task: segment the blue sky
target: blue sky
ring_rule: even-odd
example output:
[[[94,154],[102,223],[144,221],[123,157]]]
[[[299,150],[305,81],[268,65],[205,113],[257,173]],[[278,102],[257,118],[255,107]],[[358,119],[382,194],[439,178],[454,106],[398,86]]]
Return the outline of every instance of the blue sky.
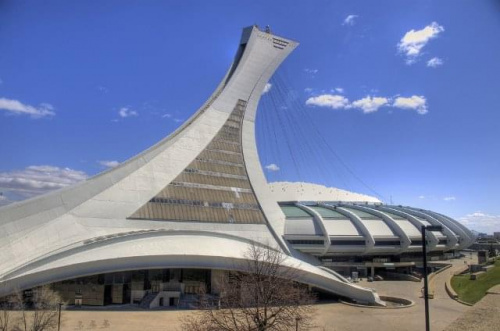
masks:
[[[375,190],[388,202],[426,208],[447,214],[480,231],[500,231],[500,111],[500,38],[500,5],[497,1],[278,1],[9,1],[0,1],[0,180],[1,204],[69,185],[124,161],[169,134],[196,110],[212,92],[231,63],[243,27],[254,24],[270,25],[275,33],[299,41],[300,45],[271,80],[272,88],[263,97],[257,125],[261,160],[266,169],[268,180],[311,181],[370,194]],[[280,107],[281,115],[296,120],[277,134],[288,140],[272,141],[268,123],[279,124],[272,107]],[[313,131],[317,132],[302,140],[293,130]],[[285,141],[294,147],[290,158]],[[300,121],[306,111],[310,121]],[[321,136],[324,142],[315,144],[314,139]]]

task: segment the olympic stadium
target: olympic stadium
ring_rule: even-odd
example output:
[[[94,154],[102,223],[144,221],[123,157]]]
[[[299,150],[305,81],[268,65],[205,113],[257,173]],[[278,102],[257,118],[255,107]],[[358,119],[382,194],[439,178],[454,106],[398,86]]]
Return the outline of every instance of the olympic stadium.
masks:
[[[286,253],[285,267],[301,270],[298,281],[320,291],[362,303],[384,305],[376,292],[353,283],[347,278],[354,272],[362,276],[381,274],[409,275],[414,272],[422,256],[421,226],[440,225],[443,230],[430,232],[426,238],[431,259],[452,257],[475,241],[472,232],[451,218],[428,210],[386,204],[374,197],[310,183],[267,183],[257,152],[255,129],[256,112],[263,90],[276,69],[297,46],[297,42],[251,26],[244,29],[234,61],[214,93],[181,127],[157,144],[115,168],[68,188],[3,207],[0,214],[0,296],[50,283],[67,302],[86,305],[100,305],[134,303],[146,308],[178,305],[184,296],[198,293],[201,289],[216,294],[215,274],[240,269],[249,245],[268,246]]]

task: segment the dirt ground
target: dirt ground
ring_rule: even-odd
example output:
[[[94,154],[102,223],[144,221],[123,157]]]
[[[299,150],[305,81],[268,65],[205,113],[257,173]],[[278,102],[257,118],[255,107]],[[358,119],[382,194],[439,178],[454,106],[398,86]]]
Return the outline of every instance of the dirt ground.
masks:
[[[403,281],[382,281],[369,283],[365,282],[360,283],[361,286],[372,287],[381,295],[401,297],[412,300],[416,303],[413,307],[398,309],[386,309],[366,308],[350,306],[340,303],[332,303],[316,304],[315,321],[318,330],[328,331],[389,330],[406,331],[420,331],[425,329],[423,300],[419,295],[423,283]],[[101,309],[89,310],[71,310],[63,311],[61,331],[76,330],[121,330],[125,331],[168,330],[181,330],[181,318],[190,316],[194,312],[187,310],[162,310],[150,311],[132,310],[126,307],[113,311]],[[456,260],[453,267],[437,275],[435,279],[435,298],[430,301],[430,307],[431,327],[433,331],[443,330],[460,317],[471,316],[472,309],[476,308],[481,312],[481,316],[487,316],[494,312],[491,308],[470,307],[461,304],[449,298],[444,289],[444,284],[447,278],[451,276],[453,272],[463,266],[463,260]],[[500,305],[497,301],[490,302],[487,295],[484,305],[488,307],[492,304],[496,305],[497,316]],[[446,331],[463,330],[470,330],[461,327],[460,321],[453,323],[458,327]],[[490,328],[478,329],[473,330],[496,330]],[[495,295],[499,300],[500,295]]]

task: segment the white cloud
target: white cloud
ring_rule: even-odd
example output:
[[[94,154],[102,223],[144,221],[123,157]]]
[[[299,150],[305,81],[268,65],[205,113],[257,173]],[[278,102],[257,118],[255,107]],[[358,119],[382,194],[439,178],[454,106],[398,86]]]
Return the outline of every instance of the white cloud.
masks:
[[[109,92],[108,88],[107,88],[104,86],[97,86],[97,90],[102,93],[105,94]]]
[[[314,97],[307,98],[306,105],[312,105],[322,107],[329,107],[333,109],[339,109],[346,108],[349,104],[349,100],[345,97],[341,95],[324,94]]]
[[[438,35],[444,31],[444,27],[440,25],[436,22],[432,22],[431,24],[420,30],[411,30],[406,33],[400,41],[397,46],[399,51],[400,52],[406,55],[406,63],[411,64],[415,62],[417,58],[420,54],[422,50],[431,39],[437,38]]]
[[[367,96],[367,97],[354,101],[351,103],[350,107],[354,108],[358,108],[363,110],[363,113],[369,113],[377,111],[380,107],[385,106],[389,104],[389,99],[384,97],[375,97]]]
[[[0,110],[3,110],[9,113],[14,114],[20,115],[22,114],[31,116],[33,118],[39,118],[47,116],[54,116],[55,114],[53,106],[49,104],[45,103],[40,104],[38,108],[30,105],[24,104],[17,100],[12,99],[0,98]]]
[[[115,160],[102,160],[97,162],[99,163],[99,164],[105,167],[109,168],[113,168],[119,165],[121,163]]]
[[[452,201],[456,200],[456,197],[452,196],[446,196],[448,197],[444,197],[443,200],[448,201]]]
[[[138,116],[138,113],[136,111],[132,110],[131,110],[127,107],[122,107],[119,111],[119,113],[120,117],[125,118],[129,117]]]
[[[278,171],[280,170],[279,166],[275,165],[277,164],[271,163],[273,164],[266,165],[265,167],[268,171],[272,171],[273,172]]]
[[[344,20],[342,24],[343,25],[353,26],[354,25],[356,20],[359,16],[357,15],[348,15]]]
[[[424,199],[427,198],[423,195],[421,195],[417,198],[422,199]]]
[[[270,83],[266,83],[266,84],[262,93],[263,94],[265,94],[269,92],[272,86],[272,84]]]
[[[171,114],[167,113],[164,114],[160,117],[165,118],[170,118],[173,116]]]
[[[350,102],[345,96],[336,94],[323,94],[318,96],[310,97],[306,101],[306,105],[312,106],[327,107],[334,109],[346,109],[357,108],[362,110],[365,114],[377,111],[380,108],[384,106],[390,106],[398,108],[416,110],[418,114],[426,114],[428,111],[426,98],[423,96],[418,96],[414,95],[410,97],[396,97],[392,103],[392,98],[384,97],[377,97],[367,96],[361,99]]]
[[[313,74],[313,75],[317,73],[318,73],[318,71],[320,70],[316,69],[305,68],[304,71],[309,74]]]
[[[414,95],[410,97],[397,97],[394,102],[392,106],[397,108],[406,109],[416,110],[418,114],[425,115],[428,111],[426,98],[423,96],[418,96]]]
[[[40,166],[30,166],[22,170],[16,170],[8,172],[0,172],[0,189],[25,197],[29,197],[48,192],[54,190],[69,186],[86,179],[88,175],[84,172],[75,170],[68,168],[61,168],[53,166],[44,165]]]
[[[476,231],[488,233],[493,234],[491,233],[499,231],[500,227],[500,215],[492,215],[479,211],[466,215],[458,219],[459,223],[460,222],[468,228]]]
[[[434,57],[427,62],[427,66],[430,67],[435,68],[439,66],[443,65],[444,61],[440,58],[436,57]]]
[[[177,118],[173,120],[175,121],[173,122],[179,123],[185,121],[182,119]]]
[[[304,89],[304,92],[309,93],[311,93],[313,90],[313,88],[308,87]]]
[[[338,87],[337,86],[334,90],[338,93],[344,93],[344,88]]]

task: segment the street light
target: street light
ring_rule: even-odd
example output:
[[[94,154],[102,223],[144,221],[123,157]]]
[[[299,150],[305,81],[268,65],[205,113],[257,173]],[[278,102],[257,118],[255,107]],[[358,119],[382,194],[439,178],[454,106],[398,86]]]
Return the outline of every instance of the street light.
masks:
[[[298,316],[295,318],[296,324],[296,331],[300,330],[299,329],[299,323],[301,319],[302,318]]]
[[[427,225],[429,226],[422,225],[421,228],[423,257],[424,279],[424,295],[425,311],[425,315],[426,331],[430,331],[429,313],[428,296],[428,291],[427,268],[427,262],[426,239],[426,231],[442,231],[443,227],[439,225]]]
[[[58,319],[58,331],[60,331],[61,319],[61,311],[63,303],[58,303],[58,316],[59,314]]]

